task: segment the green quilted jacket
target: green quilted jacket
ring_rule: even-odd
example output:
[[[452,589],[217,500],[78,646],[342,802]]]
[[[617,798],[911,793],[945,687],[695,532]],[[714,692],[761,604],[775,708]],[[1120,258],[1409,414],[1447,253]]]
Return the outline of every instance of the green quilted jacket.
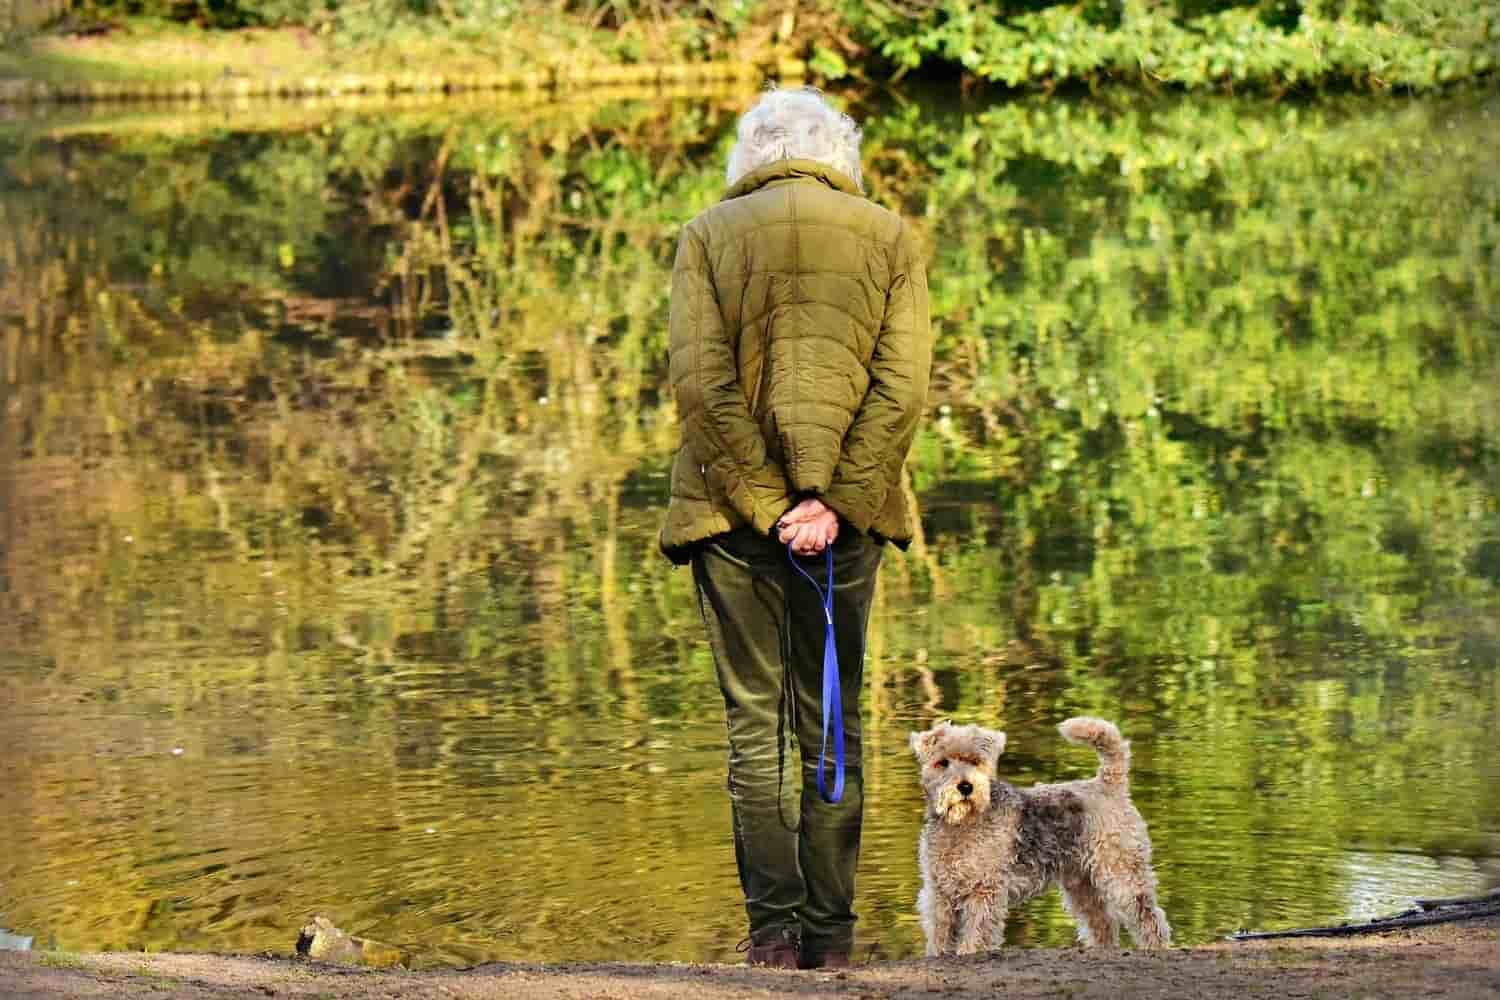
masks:
[[[671,472],[671,499],[659,543],[673,561],[686,561],[693,544],[746,524],[768,534],[782,514],[804,497],[817,496],[852,527],[904,546],[910,540],[915,513],[901,486],[901,473],[927,393],[932,349],[925,271],[912,231],[899,217],[867,200],[843,173],[813,161],[790,159],[768,165],[740,179],[719,203],[690,221],[681,235],[674,266],[670,314],[670,370],[683,438]]]

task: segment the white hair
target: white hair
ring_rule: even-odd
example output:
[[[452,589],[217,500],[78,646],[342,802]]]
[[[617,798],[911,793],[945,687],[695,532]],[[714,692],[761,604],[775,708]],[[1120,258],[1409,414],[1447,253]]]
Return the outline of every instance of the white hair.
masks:
[[[727,182],[732,186],[750,172],[778,160],[792,158],[813,160],[840,171],[852,179],[856,187],[863,190],[860,162],[861,129],[850,116],[835,110],[815,87],[803,87],[789,90],[771,89],[739,120],[735,144],[728,159]]]

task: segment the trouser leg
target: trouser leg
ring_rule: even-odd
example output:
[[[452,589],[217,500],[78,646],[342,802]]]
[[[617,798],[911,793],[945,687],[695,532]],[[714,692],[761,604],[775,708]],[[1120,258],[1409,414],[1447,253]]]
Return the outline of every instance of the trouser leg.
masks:
[[[796,930],[806,895],[799,859],[798,834],[799,811],[795,748],[788,753],[790,711],[783,701],[787,671],[784,660],[785,598],[785,559],[771,542],[735,534],[703,547],[693,561],[694,579],[726,711],[729,746],[729,791],[731,799],[736,858],[752,939],[759,941],[780,930]]]
[[[796,702],[796,728],[803,766],[799,858],[807,897],[801,911],[804,954],[851,950],[855,916],[852,909],[862,830],[863,794],[861,688],[867,627],[882,550],[879,543],[847,528],[834,547],[835,567],[834,613],[846,755],[845,787],[839,803],[827,803],[820,798],[817,777],[822,744],[822,684],[825,619],[819,596],[809,581],[792,572],[788,585],[788,629]],[[814,557],[800,562],[820,585],[826,586],[824,557]],[[834,779],[832,732],[829,734],[824,783],[831,793]]]

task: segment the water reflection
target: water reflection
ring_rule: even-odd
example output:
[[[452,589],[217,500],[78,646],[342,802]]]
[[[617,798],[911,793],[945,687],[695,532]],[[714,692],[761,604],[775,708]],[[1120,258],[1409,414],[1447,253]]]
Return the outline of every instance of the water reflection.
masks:
[[[285,130],[132,127],[66,136],[0,131],[0,385],[0,755],[10,762],[0,796],[0,924],[71,948],[288,949],[311,910],[435,962],[496,958],[730,958],[743,930],[728,833],[721,710],[688,581],[654,553],[674,421],[663,387],[667,269],[676,225],[718,196],[720,161],[739,98],[696,103],[335,117]],[[1113,717],[1135,742],[1135,797],[1154,828],[1165,906],[1181,939],[1355,916],[1414,892],[1452,894],[1500,880],[1500,629],[1492,549],[1500,545],[1495,249],[1500,243],[1500,188],[1486,152],[1495,107],[1463,99],[1419,104],[1026,103],[948,112],[929,100],[867,111],[871,190],[924,224],[940,338],[932,415],[907,483],[927,512],[911,554],[888,561],[872,624],[861,944],[880,956],[915,954],[919,797],[904,737],[942,713],[1004,726],[1015,781],[1081,776],[1093,765],[1051,729],[1080,710]],[[1017,943],[1065,943],[1072,930],[1050,898],[1029,904],[1010,932]]]

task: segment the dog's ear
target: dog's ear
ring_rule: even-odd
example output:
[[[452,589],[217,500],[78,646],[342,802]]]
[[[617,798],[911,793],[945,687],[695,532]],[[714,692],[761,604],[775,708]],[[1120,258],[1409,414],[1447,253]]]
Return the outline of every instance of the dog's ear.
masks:
[[[1003,753],[1007,739],[1006,734],[1000,731],[984,729],[979,729],[976,741],[980,751],[992,766],[997,764],[999,756]]]
[[[950,720],[944,719],[937,722],[931,729],[921,732],[912,732],[909,737],[909,745],[916,757],[920,760],[926,760],[937,746],[943,730],[950,725]]]

